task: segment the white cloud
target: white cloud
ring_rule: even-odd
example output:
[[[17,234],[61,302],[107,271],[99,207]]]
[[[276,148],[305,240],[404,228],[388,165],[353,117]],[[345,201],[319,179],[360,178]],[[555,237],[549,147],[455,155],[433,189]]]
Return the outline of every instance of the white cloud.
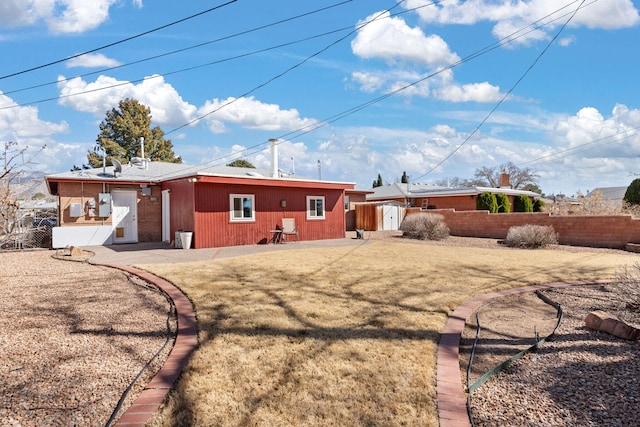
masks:
[[[40,119],[38,108],[31,106],[20,106],[7,96],[0,93],[0,142],[12,141],[17,143],[16,151],[26,149],[24,155],[20,160],[30,161],[29,168],[35,170],[41,170],[46,172],[58,170],[64,166],[62,159],[73,152],[60,151],[56,149],[60,146],[54,140],[55,134],[69,133],[69,125],[64,121],[56,123]],[[40,152],[40,148],[46,145],[46,151]]]
[[[450,50],[446,42],[440,37],[436,35],[425,35],[421,29],[416,27],[410,28],[403,19],[396,17],[390,18],[386,11],[380,18],[359,29],[357,36],[351,43],[353,53],[360,57],[370,59],[379,58],[388,62],[405,61],[433,66],[446,66],[459,60],[458,56]],[[368,17],[365,21],[371,20],[379,14],[375,14]]]
[[[20,27],[34,25],[41,21],[45,22],[52,33],[81,33],[96,28],[109,18],[109,8],[120,1],[118,0],[4,0],[0,4],[0,26],[7,28]],[[142,0],[131,0],[134,7],[142,8]]]
[[[301,118],[299,112],[295,109],[282,110],[278,104],[267,104],[257,100],[253,97],[237,98],[231,97],[223,100],[219,99],[208,100],[198,111],[198,116],[207,115],[204,119],[212,132],[217,133],[222,133],[226,131],[225,123],[236,124],[246,128],[272,131],[291,130],[297,130],[314,124],[317,120],[306,118]]]
[[[584,107],[575,115],[558,122],[554,130],[557,138],[568,142],[568,146],[574,150],[569,155],[579,155],[585,157],[616,158],[629,158],[635,160],[640,152],[640,136],[637,130],[640,126],[640,109],[629,109],[626,105],[618,104],[613,109],[610,117],[606,118],[596,109],[592,107]]]
[[[448,86],[434,90],[436,98],[446,101],[453,102],[472,102],[485,103],[496,102],[502,99],[505,95],[500,92],[500,88],[492,85],[487,82],[480,83],[466,84],[461,86],[455,85]]]
[[[98,53],[99,54],[85,54],[67,61],[65,63],[67,68],[80,67],[90,68],[105,67],[115,67],[121,65],[121,63],[115,59],[109,58],[102,54]]]
[[[67,132],[69,129],[67,122],[54,123],[42,120],[38,116],[38,108],[31,106],[19,106],[10,98],[4,95],[0,94],[0,139],[5,140],[43,138],[49,137],[54,134]]]
[[[351,80],[357,83],[363,91],[368,93],[372,93],[381,89],[384,85],[386,80],[384,76],[378,75],[368,72],[353,72],[351,76]]]
[[[579,3],[575,2],[565,7],[564,3],[559,4],[556,0],[536,0],[512,2],[497,2],[493,0],[473,0],[462,2],[442,2],[425,7],[416,10],[422,20],[428,23],[472,25],[482,21],[495,22],[493,33],[498,39],[511,35],[513,31],[524,27],[550,15],[545,21],[556,20],[549,25],[525,35],[515,41],[518,43],[528,43],[533,40],[549,37],[549,33],[555,30],[568,19],[568,13],[572,13]],[[575,27],[581,27],[605,29],[615,29],[632,27],[640,22],[638,11],[631,0],[611,0],[604,2],[592,2],[583,7],[572,20],[570,26]],[[426,0],[408,0],[404,7],[410,9],[427,4]]]
[[[149,76],[137,84],[101,75],[91,84],[79,77],[68,80],[59,79],[58,86],[60,93],[59,103],[77,110],[91,113],[101,118],[111,109],[117,106],[120,100],[127,98],[135,99],[151,109],[152,120],[155,124],[179,126],[191,121],[195,117],[196,107],[184,101],[176,90],[170,84],[165,82],[163,77],[158,75]]]

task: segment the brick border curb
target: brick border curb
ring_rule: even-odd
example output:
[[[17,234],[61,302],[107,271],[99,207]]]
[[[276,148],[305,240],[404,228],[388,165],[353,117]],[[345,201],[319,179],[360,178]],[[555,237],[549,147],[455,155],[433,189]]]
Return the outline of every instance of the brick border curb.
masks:
[[[197,344],[197,331],[196,318],[190,301],[179,289],[169,282],[150,273],[129,266],[111,265],[106,266],[125,271],[135,275],[146,281],[154,284],[166,293],[173,301],[176,309],[177,319],[177,329],[176,340],[171,351],[162,367],[144,388],[140,394],[131,405],[118,420],[114,426],[119,427],[144,427],[146,423],[156,412],[176,380],[186,365]]]
[[[438,416],[440,427],[471,427],[467,409],[467,400],[460,372],[459,355],[459,343],[467,320],[476,309],[493,299],[511,295],[548,289],[587,285],[610,284],[612,280],[593,280],[589,281],[556,282],[547,284],[522,287],[481,295],[471,299],[459,305],[449,317],[443,331],[438,345],[436,365],[436,385]]]

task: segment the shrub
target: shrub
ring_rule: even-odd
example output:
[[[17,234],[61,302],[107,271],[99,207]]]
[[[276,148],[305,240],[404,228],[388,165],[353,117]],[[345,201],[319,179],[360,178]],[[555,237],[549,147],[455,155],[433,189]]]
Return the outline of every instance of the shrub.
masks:
[[[521,194],[516,197],[514,201],[514,212],[533,212],[533,204],[530,198],[527,196]]]
[[[492,213],[498,212],[498,205],[496,197],[494,193],[485,192],[487,193],[481,193],[476,199],[476,210],[487,210]]]
[[[533,203],[533,211],[536,212],[542,212],[544,211],[545,203],[542,199],[535,199],[535,201]]]
[[[439,214],[425,213],[414,213],[406,216],[400,226],[400,230],[403,231],[403,236],[416,239],[427,240],[441,240],[446,239],[449,235],[449,229],[444,221],[444,216]]]
[[[505,244],[510,247],[525,248],[542,248],[550,245],[557,244],[557,236],[552,226],[546,226],[532,225],[528,224],[528,225],[510,227],[505,240]]]
[[[511,205],[509,199],[507,195],[503,193],[500,193],[496,195],[497,205],[498,203],[498,208],[497,212],[504,213],[509,213],[511,209]]]

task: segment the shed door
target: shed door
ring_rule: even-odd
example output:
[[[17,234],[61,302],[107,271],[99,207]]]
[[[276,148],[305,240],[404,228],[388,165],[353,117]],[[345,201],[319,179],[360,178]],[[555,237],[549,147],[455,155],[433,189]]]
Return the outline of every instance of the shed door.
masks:
[[[138,240],[137,215],[137,195],[136,191],[113,190],[112,195],[112,203],[113,207],[112,214],[112,218],[114,230],[114,243],[136,243]]]
[[[383,230],[399,230],[399,218],[400,216],[399,207],[395,206],[388,206],[384,205],[383,208]]]

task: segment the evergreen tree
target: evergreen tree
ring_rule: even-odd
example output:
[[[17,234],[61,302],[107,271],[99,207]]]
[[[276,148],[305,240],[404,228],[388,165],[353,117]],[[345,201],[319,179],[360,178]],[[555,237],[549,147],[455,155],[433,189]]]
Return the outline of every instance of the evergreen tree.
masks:
[[[378,174],[377,180],[375,180],[373,181],[373,185],[372,187],[374,188],[383,186],[383,183],[382,178],[380,174]]]
[[[628,187],[625,193],[623,200],[628,203],[632,205],[640,205],[640,178],[635,178]]]
[[[251,168],[255,169],[254,165],[248,161],[244,159],[237,159],[227,164],[227,166],[234,167]]]
[[[497,212],[504,213],[509,213],[511,209],[511,205],[507,195],[503,193],[499,193],[496,195],[497,205],[498,203],[498,208]]]
[[[406,173],[406,171],[403,171],[403,174],[401,179],[401,183],[409,184],[409,179]]]
[[[520,195],[515,198],[514,203],[514,212],[533,212],[533,203],[530,198],[524,195]]]
[[[164,138],[164,131],[159,127],[151,128],[151,116],[149,108],[141,104],[136,100],[127,98],[119,102],[118,108],[114,108],[106,113],[106,117],[100,124],[100,133],[97,138],[95,148],[87,153],[88,162],[90,167],[100,167],[102,163],[102,150],[106,151],[106,156],[115,158],[127,163],[131,158],[141,156],[140,138],[144,138],[144,149],[145,157],[152,160],[176,163],[182,163],[181,157],[176,157],[173,151],[173,145],[171,141]]]
[[[476,210],[487,210],[491,213],[498,213],[498,205],[496,196],[493,193],[487,192],[479,195],[476,199]]]

